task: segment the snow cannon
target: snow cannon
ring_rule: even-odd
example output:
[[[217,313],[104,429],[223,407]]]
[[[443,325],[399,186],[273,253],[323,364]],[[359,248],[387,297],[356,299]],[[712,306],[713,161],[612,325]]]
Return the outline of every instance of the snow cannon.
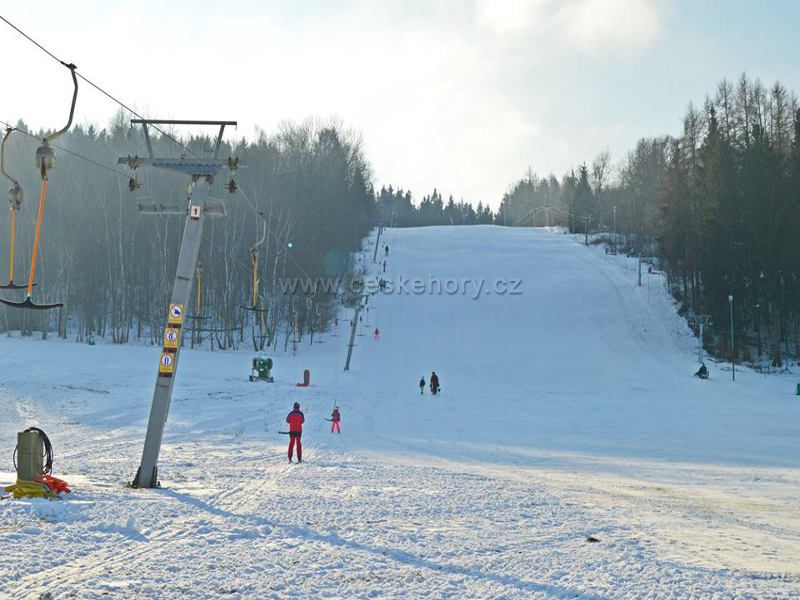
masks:
[[[303,373],[303,381],[296,384],[296,387],[308,387],[310,386],[311,374],[309,369],[305,369]]]
[[[273,367],[273,360],[269,357],[257,356],[252,359],[251,372],[249,376],[249,382],[260,381],[264,381],[269,383],[273,383],[274,379],[271,375],[271,370]]]

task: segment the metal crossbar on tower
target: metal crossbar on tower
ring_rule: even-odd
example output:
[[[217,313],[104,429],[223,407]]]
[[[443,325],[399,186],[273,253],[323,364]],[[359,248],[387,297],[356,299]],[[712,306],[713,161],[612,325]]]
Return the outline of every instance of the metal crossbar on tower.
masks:
[[[219,153],[225,126],[236,125],[236,121],[198,121],[134,119],[132,123],[142,125],[148,152],[146,157],[131,156],[120,158],[117,163],[128,165],[134,172],[140,167],[152,167],[186,174],[192,178],[187,194],[185,206],[166,206],[152,202],[139,203],[139,211],[144,214],[184,214],[186,219],[167,318],[148,426],[143,449],[141,464],[132,483],[133,487],[149,488],[158,486],[158,461],[164,430],[168,415],[178,364],[183,332],[184,314],[189,301],[196,270],[205,216],[224,216],[224,204],[209,202],[209,187],[220,170],[228,169],[232,174],[238,166],[238,158],[219,159]],[[219,130],[211,158],[182,157],[178,158],[154,157],[148,125],[187,125],[218,126]],[[138,183],[134,176],[131,180],[130,190],[138,189]],[[227,185],[228,189],[236,189],[232,178]]]

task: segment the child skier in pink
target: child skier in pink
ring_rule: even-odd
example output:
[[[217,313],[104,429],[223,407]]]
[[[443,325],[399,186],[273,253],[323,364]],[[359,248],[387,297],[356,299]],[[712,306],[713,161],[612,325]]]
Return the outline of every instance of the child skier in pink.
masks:
[[[378,328],[377,327],[374,331],[374,338],[376,341],[380,339],[380,333]]]
[[[340,423],[341,417],[338,407],[334,407],[331,417],[332,424],[331,427],[331,434],[335,429],[337,433],[341,433],[340,427]]]

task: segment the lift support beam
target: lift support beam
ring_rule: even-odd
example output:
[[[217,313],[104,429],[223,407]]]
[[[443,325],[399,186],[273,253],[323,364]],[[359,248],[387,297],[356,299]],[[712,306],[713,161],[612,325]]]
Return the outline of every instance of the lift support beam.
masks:
[[[193,187],[187,215],[170,303],[167,327],[164,334],[164,347],[161,354],[141,463],[133,483],[134,487],[156,487],[158,480],[158,469],[157,465],[165,426],[169,411],[182,340],[184,315],[189,303],[199,251],[205,217],[204,205],[208,196],[208,185],[203,181],[198,181]],[[167,335],[176,337],[168,340]]]

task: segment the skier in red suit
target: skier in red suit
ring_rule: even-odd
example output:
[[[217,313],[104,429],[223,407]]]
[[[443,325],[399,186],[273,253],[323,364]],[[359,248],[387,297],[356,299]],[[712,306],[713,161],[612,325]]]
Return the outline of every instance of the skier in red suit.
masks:
[[[289,424],[289,433],[290,439],[288,449],[288,454],[289,462],[292,462],[294,448],[296,443],[297,449],[297,456],[298,462],[302,462],[302,445],[301,440],[303,423],[305,419],[303,414],[300,410],[300,404],[296,401],[293,406],[293,410],[286,416],[286,423]]]

